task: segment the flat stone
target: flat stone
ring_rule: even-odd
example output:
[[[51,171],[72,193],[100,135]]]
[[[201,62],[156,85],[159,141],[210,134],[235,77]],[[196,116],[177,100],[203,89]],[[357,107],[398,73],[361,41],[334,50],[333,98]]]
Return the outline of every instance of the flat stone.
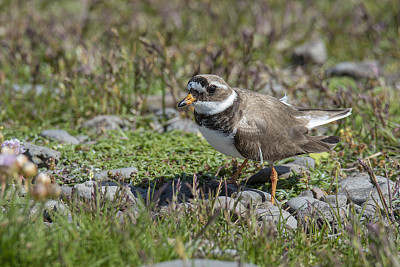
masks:
[[[338,218],[342,223],[346,217],[347,212],[345,208],[335,208],[324,202],[316,200],[309,205],[302,208],[297,211],[298,217],[303,225],[307,225],[310,219],[314,219],[321,223],[326,222],[336,224],[338,223]]]
[[[94,180],[99,181],[106,181],[113,180],[108,177],[108,173],[111,173],[112,176],[116,178],[123,178],[127,179],[131,178],[131,176],[135,175],[138,173],[138,169],[135,167],[129,167],[127,168],[122,168],[110,170],[103,171],[95,173],[94,174]]]
[[[72,216],[70,211],[66,204],[63,203],[59,201],[53,200],[47,200],[44,206],[44,218],[52,222],[53,220],[54,213],[58,213],[56,214],[59,215],[67,217],[68,221],[68,222],[72,222]]]
[[[187,267],[191,266],[200,267],[252,267],[257,267],[257,265],[244,263],[240,262],[220,261],[221,260],[199,259],[191,259],[187,260],[176,260],[163,262],[155,264],[141,266],[144,267]]]
[[[167,123],[166,127],[166,131],[177,130],[190,133],[199,133],[199,131],[196,124],[190,119],[180,118],[181,117],[177,117],[173,119],[172,119]]]
[[[84,122],[80,125],[80,128],[84,128],[93,129],[97,131],[95,132],[102,132],[110,130],[128,130],[131,123],[127,120],[115,115],[98,115]]]
[[[118,190],[119,186],[112,184],[108,185],[102,185],[93,181],[87,181],[81,184],[76,184],[74,187],[74,192],[78,197],[83,198],[87,200],[91,200],[94,193],[95,186],[101,187],[102,194],[103,193],[107,192],[106,196],[109,200],[113,200]],[[137,200],[136,198],[130,190],[130,188],[123,188],[121,192],[125,192],[127,199],[135,204]]]
[[[314,186],[312,190],[313,196],[316,199],[321,200],[326,194],[322,189],[316,186]]]
[[[307,190],[300,192],[298,196],[299,197],[304,197],[313,198],[313,194],[310,190]]]
[[[214,201],[216,201],[215,205],[215,209],[220,209],[225,210],[231,213],[231,212],[235,213],[238,217],[245,217],[248,210],[246,209],[240,201],[236,201],[236,200],[229,197],[224,196],[220,196]]]
[[[313,158],[309,157],[303,157],[297,156],[299,157],[293,157],[294,161],[290,163],[295,164],[302,166],[312,169],[316,168],[315,167],[315,160]]]
[[[367,78],[375,78],[380,77],[382,73],[379,62],[374,60],[369,61],[355,62],[341,62],[330,68],[325,72],[329,76],[348,76],[352,77],[356,79]]]
[[[320,199],[320,200],[330,204],[333,206],[331,207],[344,207],[347,205],[348,199],[346,195],[325,195],[325,196]]]
[[[309,170],[305,167],[300,165],[289,163],[290,164],[285,164],[279,165],[274,167],[278,175],[278,178],[284,178],[286,179],[293,175],[293,171],[295,173],[300,173],[303,171],[309,172],[307,171]],[[271,169],[270,167],[261,170],[255,174],[250,177],[247,181],[247,184],[251,185],[254,184],[261,183],[265,183],[268,181],[270,181]]]
[[[338,195],[349,195],[350,199],[355,203],[359,205],[367,201],[370,197],[370,195],[374,196],[377,200],[379,198],[379,194],[377,189],[374,185],[370,180],[368,174],[364,173],[356,173],[338,182],[339,188]],[[388,198],[389,190],[394,186],[394,182],[389,180],[389,187],[388,184],[388,180],[384,177],[380,176],[376,176],[379,186],[383,194],[386,199]]]
[[[316,201],[317,200],[311,197],[295,197],[291,199],[285,204],[289,207],[289,212],[293,213],[299,210],[307,207]]]
[[[326,62],[327,58],[327,52],[325,44],[322,40],[313,40],[315,41],[308,42],[300,46],[295,47],[292,56],[294,62],[301,65],[308,63],[318,64],[322,64]]]
[[[55,140],[61,143],[72,144],[78,144],[80,143],[78,139],[71,135],[66,131],[64,130],[60,130],[55,129],[51,130],[45,130],[40,133],[41,136]]]
[[[47,162],[50,158],[51,158],[55,159],[56,163],[60,160],[62,154],[58,151],[41,146],[34,145],[29,143],[24,143],[24,147],[26,151],[22,154],[24,154],[33,162],[40,167],[48,167]]]
[[[167,119],[171,119],[177,117],[179,117],[179,111],[175,108],[167,108],[163,109],[158,109],[154,111],[154,114],[158,117],[163,117],[165,115],[166,120]]]
[[[272,221],[276,225],[281,223],[285,223],[285,226],[291,229],[296,229],[297,227],[297,220],[288,212],[282,209],[281,209],[277,206],[272,206],[265,209],[259,209],[257,210],[257,214],[259,217],[260,215],[259,220],[268,221]]]
[[[64,185],[61,186],[61,198],[65,200],[71,197],[72,195],[73,187],[69,186],[64,184]]]
[[[233,193],[231,196],[233,199],[237,199],[246,207],[257,207],[264,202],[269,201],[271,201],[271,195],[268,193],[259,190],[247,188],[246,188],[242,191]]]

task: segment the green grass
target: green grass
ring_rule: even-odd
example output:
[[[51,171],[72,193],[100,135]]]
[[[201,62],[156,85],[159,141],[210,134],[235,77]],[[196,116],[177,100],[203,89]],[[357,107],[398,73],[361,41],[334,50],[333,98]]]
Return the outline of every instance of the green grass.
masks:
[[[232,160],[214,150],[202,137],[180,132],[156,133],[150,125],[153,119],[146,100],[149,95],[174,96],[177,100],[191,76],[197,73],[212,73],[220,75],[233,85],[259,91],[272,80],[285,86],[285,92],[276,92],[273,96],[282,97],[286,92],[293,105],[327,108],[353,107],[353,115],[327,127],[327,134],[337,134],[343,139],[331,154],[325,155],[309,175],[302,173],[294,178],[278,181],[278,199],[285,201],[316,185],[327,191],[333,179],[361,169],[357,158],[369,158],[375,174],[389,177],[394,181],[399,180],[400,96],[398,85],[400,64],[399,1],[390,0],[382,4],[375,1],[338,1],[334,2],[266,1],[239,2],[235,1],[126,1],[66,1],[34,0],[28,2],[5,0],[0,5],[0,140],[15,138],[58,150],[63,154],[55,169],[72,180],[54,177],[59,184],[83,182],[91,176],[91,172],[133,166],[138,168],[138,173],[131,181],[134,185],[152,188],[167,180],[180,179],[190,181],[195,173],[202,180],[228,178],[232,173]],[[44,225],[42,215],[27,217],[33,202],[23,198],[9,199],[1,198],[0,203],[8,212],[0,212],[0,266],[46,265],[57,266],[112,266],[149,264],[171,259],[197,257],[244,261],[266,266],[307,266],[311,265],[382,266],[399,265],[399,234],[396,222],[359,223],[357,218],[350,216],[339,232],[311,224],[310,230],[283,231],[282,224],[275,229],[258,225],[253,218],[239,220],[226,214],[207,214],[205,204],[191,211],[172,211],[154,218],[146,208],[134,220],[121,224],[115,217],[117,211],[107,207],[91,210],[74,208],[71,223],[61,216],[54,217],[51,229]],[[346,77],[325,77],[326,69],[341,61],[357,61],[376,58],[382,66],[383,77],[358,80]],[[318,37],[326,43],[329,57],[323,66],[308,65],[296,72],[291,62],[291,52],[295,46]],[[109,132],[101,135],[79,128],[80,122],[99,114],[120,114],[130,121],[134,130]],[[38,133],[49,128],[64,129],[75,135],[87,134],[94,144],[76,145],[61,144],[41,137]],[[241,176],[246,177],[260,170],[260,163],[250,163]],[[237,256],[212,253],[213,248],[237,250]],[[180,115],[192,118],[192,113],[185,109]],[[15,86],[26,86],[27,92],[15,90]],[[269,192],[270,183],[257,187]],[[72,201],[71,206],[79,207],[82,203]],[[42,87],[42,94],[34,93]]]

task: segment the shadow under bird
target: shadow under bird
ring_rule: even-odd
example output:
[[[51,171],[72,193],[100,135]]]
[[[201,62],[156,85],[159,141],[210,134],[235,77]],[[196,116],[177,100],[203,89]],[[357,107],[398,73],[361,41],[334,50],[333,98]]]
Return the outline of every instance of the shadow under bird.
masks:
[[[283,99],[279,100],[273,97],[244,89],[231,87],[219,76],[207,74],[195,75],[188,83],[189,95],[179,103],[178,108],[190,105],[194,106],[194,117],[199,130],[212,147],[223,154],[237,158],[245,159],[239,170],[229,181],[234,183],[241,170],[246,164],[248,159],[255,160],[262,162],[267,161],[271,167],[271,176],[272,188],[271,192],[272,198],[270,202],[274,203],[278,175],[273,165],[274,162],[293,156],[309,153],[319,153],[331,150],[340,140],[337,136],[309,136],[309,129],[341,119],[350,115],[352,108],[336,109],[329,110],[323,109],[300,108],[292,106]]]

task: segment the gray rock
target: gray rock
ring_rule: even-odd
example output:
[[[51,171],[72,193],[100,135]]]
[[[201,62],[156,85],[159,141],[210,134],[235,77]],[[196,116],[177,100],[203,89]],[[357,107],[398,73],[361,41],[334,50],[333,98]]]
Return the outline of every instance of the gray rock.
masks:
[[[288,164],[284,164],[276,166],[274,166],[279,178],[289,178],[293,173],[299,173],[303,171],[309,172],[307,171],[309,170],[305,167],[300,165],[290,163]],[[270,167],[266,168],[265,168],[253,175],[247,180],[247,184],[252,185],[250,184],[264,183],[268,181],[270,181],[271,169]]]
[[[246,207],[257,207],[264,202],[269,201],[270,203],[271,199],[271,195],[268,193],[259,190],[247,188],[246,188],[242,191],[233,193],[231,196],[233,199],[237,199],[238,200]]]
[[[316,201],[317,200],[311,197],[295,197],[291,199],[285,204],[289,207],[289,212],[293,213],[300,210],[301,209],[309,207],[310,205]]]
[[[295,164],[302,166],[312,169],[316,168],[315,167],[315,160],[313,158],[309,157],[303,157],[297,156],[299,157],[293,157],[294,161],[290,163]]]
[[[282,209],[281,209],[277,206],[272,206],[265,209],[259,209],[258,208],[257,213],[259,217],[260,215],[259,220],[268,221],[272,221],[276,225],[281,223],[285,223],[286,224],[284,225],[290,229],[296,229],[297,227],[297,220],[288,212]]]
[[[346,217],[347,212],[345,208],[333,208],[328,204],[318,200],[316,200],[312,203],[302,208],[297,211],[298,217],[303,225],[307,225],[310,220],[316,220],[320,223],[326,222],[330,223],[337,224],[339,219],[342,223]]]
[[[115,198],[118,192],[121,194],[124,194],[128,201],[132,202],[130,203],[138,204],[137,198],[136,198],[130,190],[129,188],[118,186],[103,186],[101,187],[102,193],[103,193],[107,192],[106,197],[110,200],[115,200]],[[119,196],[122,197],[122,195]]]
[[[189,267],[187,266],[196,267],[249,267],[257,267],[257,265],[244,263],[240,262],[233,262],[216,260],[204,259],[191,259],[187,260],[178,260],[168,261],[150,265],[145,265],[141,267]]]
[[[382,72],[380,68],[379,62],[372,60],[373,61],[351,62],[343,62],[339,63],[326,71],[327,76],[350,76],[356,79],[367,78],[375,78],[380,76]]]
[[[377,200],[379,197],[378,191],[370,180],[368,174],[364,173],[358,173],[350,176],[338,182],[339,188],[338,195],[349,195],[350,199],[356,204],[360,205],[369,199],[371,193]],[[378,185],[386,199],[388,196],[389,190],[393,187],[394,183],[393,181],[389,181],[389,188],[388,186],[388,182],[386,178],[381,176],[377,176]]]
[[[92,199],[92,197],[96,183],[95,181],[86,181],[85,183],[79,184],[74,185],[74,193],[77,194],[78,197],[88,200]]]
[[[101,192],[104,194],[106,191],[106,198],[112,201],[115,197],[117,192],[119,192],[124,193],[128,200],[134,204],[138,203],[137,199],[133,194],[130,189],[131,188],[125,188],[125,187],[121,189],[123,191],[118,191],[120,187],[121,186],[113,185],[115,184],[107,185],[102,185],[97,183],[93,181],[88,181],[81,184],[76,184],[74,187],[74,191],[77,196],[86,200],[91,200],[94,193],[95,187],[96,186],[101,187]]]
[[[47,167],[47,163],[46,162],[51,158],[55,159],[56,163],[60,160],[62,154],[58,151],[44,147],[31,144],[27,143],[24,143],[24,147],[26,151],[22,154],[24,154],[33,162],[40,167]]]
[[[175,108],[166,108],[163,110],[164,109],[159,109],[155,110],[154,114],[158,117],[163,117],[161,116],[165,115],[166,119],[171,119],[177,117],[179,117],[179,111]]]
[[[109,170],[98,172],[94,174],[94,180],[99,181],[105,181],[112,180],[108,177],[108,173],[110,172],[112,176],[116,177],[117,178],[123,178],[127,179],[131,178],[131,176],[135,175],[138,173],[138,169],[135,167],[130,167],[126,168],[121,168],[117,169]]]
[[[52,222],[55,214],[60,215],[64,217],[67,217],[68,221],[68,222],[72,222],[72,217],[71,213],[69,209],[66,205],[59,201],[53,200],[48,200],[44,205],[44,218]]]
[[[332,207],[337,207],[337,206],[341,207],[345,207],[348,201],[348,199],[346,195],[326,195],[321,198],[321,201],[323,201],[332,205]]]
[[[78,139],[71,135],[66,131],[62,130],[52,129],[54,130],[45,130],[40,133],[41,136],[55,140],[61,143],[72,144],[78,144],[80,143]]]
[[[79,142],[80,143],[89,143],[88,140],[89,142],[89,137],[86,135],[80,135],[76,136],[76,138]]]
[[[190,119],[187,119],[178,117],[173,119],[169,120],[166,126],[166,131],[177,130],[179,130],[190,133],[198,133],[199,131],[195,123]]]
[[[81,124],[80,128],[87,128],[96,130],[96,132],[100,132],[101,133],[105,131],[112,130],[121,130],[121,129],[125,130],[129,129],[130,123],[129,121],[118,116],[112,115],[100,115],[92,118],[86,121]]]
[[[61,186],[61,198],[65,200],[71,197],[72,195],[73,187],[71,187],[67,185],[66,186],[65,184]]]
[[[312,190],[313,195],[315,199],[321,200],[326,194],[323,190],[316,186],[314,186]]]
[[[230,213],[232,212],[238,216],[239,217],[246,217],[248,211],[243,205],[240,201],[236,201],[236,200],[229,197],[223,196],[219,196],[215,201],[215,210],[219,209],[227,211]]]
[[[307,190],[300,192],[298,196],[299,197],[304,197],[313,198],[313,194],[310,190]]]
[[[300,46],[295,47],[293,52],[292,57],[295,63],[303,65],[304,64],[309,63],[318,64],[322,64],[326,62],[327,58],[327,54],[326,47],[323,41],[321,40],[316,40],[304,44]]]

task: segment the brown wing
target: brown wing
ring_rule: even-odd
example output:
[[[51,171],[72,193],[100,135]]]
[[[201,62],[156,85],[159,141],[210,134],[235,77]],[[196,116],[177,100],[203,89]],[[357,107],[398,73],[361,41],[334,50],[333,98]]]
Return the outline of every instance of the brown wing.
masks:
[[[335,143],[333,139],[323,136],[312,137],[308,135],[308,130],[305,126],[308,121],[298,118],[301,112],[294,108],[272,97],[241,89],[235,89],[239,91],[242,98],[240,109],[240,116],[241,120],[237,126],[237,131],[235,137],[235,142],[237,150],[245,157],[254,160],[261,160],[261,157],[268,162],[272,162],[296,155],[312,152],[322,152],[327,151],[333,147]]]

